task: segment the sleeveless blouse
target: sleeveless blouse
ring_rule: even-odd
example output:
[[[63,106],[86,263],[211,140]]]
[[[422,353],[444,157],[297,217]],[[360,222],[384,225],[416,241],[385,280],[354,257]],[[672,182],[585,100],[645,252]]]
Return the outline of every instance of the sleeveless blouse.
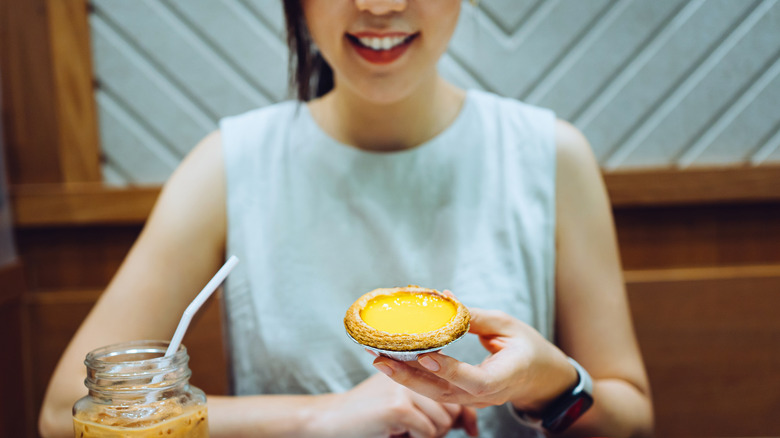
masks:
[[[234,394],[316,394],[347,391],[375,372],[371,356],[348,339],[342,322],[347,309],[357,297],[375,288],[414,285],[452,291],[466,306],[502,310],[534,327],[548,339],[553,340],[555,247],[555,115],[550,111],[481,91],[469,90],[455,122],[432,139],[414,148],[393,152],[371,152],[345,145],[328,136],[315,122],[304,103],[283,102],[220,121],[227,180],[227,255],[237,254],[241,261],[226,281],[223,298]],[[543,436],[518,424],[503,406],[479,410],[481,436],[510,437]],[[488,355],[475,336],[470,334],[442,351],[462,361],[478,364]],[[447,436],[466,436],[461,430]]]

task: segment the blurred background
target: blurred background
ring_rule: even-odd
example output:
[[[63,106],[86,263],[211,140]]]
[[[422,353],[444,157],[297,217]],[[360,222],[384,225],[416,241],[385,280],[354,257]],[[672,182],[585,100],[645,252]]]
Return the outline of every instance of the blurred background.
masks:
[[[464,2],[460,26],[439,68],[459,86],[484,89],[553,109],[586,133],[600,162],[613,205],[631,308],[654,392],[658,436],[780,436],[780,208],[780,1],[770,0],[481,0],[477,9]],[[50,375],[64,347],[117,268],[144,223],[162,184],[188,151],[224,117],[289,98],[281,2],[276,0],[0,0],[2,121],[0,213],[0,436],[34,437],[37,412]],[[193,382],[210,394],[227,392],[219,304],[215,299],[184,339],[192,355]]]

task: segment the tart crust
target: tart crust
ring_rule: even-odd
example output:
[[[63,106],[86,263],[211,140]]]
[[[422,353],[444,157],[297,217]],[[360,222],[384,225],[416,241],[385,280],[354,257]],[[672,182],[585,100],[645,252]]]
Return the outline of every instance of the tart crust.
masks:
[[[348,334],[360,344],[380,349],[395,351],[408,351],[429,349],[441,347],[457,339],[469,330],[470,315],[466,307],[457,300],[436,290],[411,285],[406,287],[386,288],[375,289],[363,295],[354,302],[347,311],[344,322]],[[377,329],[367,324],[362,318],[360,313],[370,300],[380,295],[391,295],[397,293],[423,293],[435,295],[452,303],[456,308],[456,314],[448,324],[436,330],[420,333],[391,333]]]

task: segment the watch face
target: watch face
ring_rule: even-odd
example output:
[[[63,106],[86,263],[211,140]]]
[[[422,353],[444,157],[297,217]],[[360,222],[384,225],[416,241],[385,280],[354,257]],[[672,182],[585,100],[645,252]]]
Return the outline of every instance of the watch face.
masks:
[[[549,418],[544,418],[543,423],[543,427],[548,430],[555,433],[560,432],[566,429],[575,421],[583,415],[585,411],[590,408],[593,403],[592,397],[586,393],[582,393],[575,395],[569,395],[558,407],[557,412],[552,413]]]

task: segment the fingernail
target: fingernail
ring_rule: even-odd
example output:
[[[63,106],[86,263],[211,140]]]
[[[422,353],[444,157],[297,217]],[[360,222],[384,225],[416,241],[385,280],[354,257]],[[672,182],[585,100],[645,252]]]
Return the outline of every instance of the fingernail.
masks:
[[[439,365],[436,361],[431,358],[427,356],[423,356],[425,357],[421,357],[418,361],[423,367],[431,371],[435,372],[440,370],[440,366]]]
[[[377,370],[388,376],[392,376],[393,372],[392,368],[382,363],[376,363],[374,365]]]

